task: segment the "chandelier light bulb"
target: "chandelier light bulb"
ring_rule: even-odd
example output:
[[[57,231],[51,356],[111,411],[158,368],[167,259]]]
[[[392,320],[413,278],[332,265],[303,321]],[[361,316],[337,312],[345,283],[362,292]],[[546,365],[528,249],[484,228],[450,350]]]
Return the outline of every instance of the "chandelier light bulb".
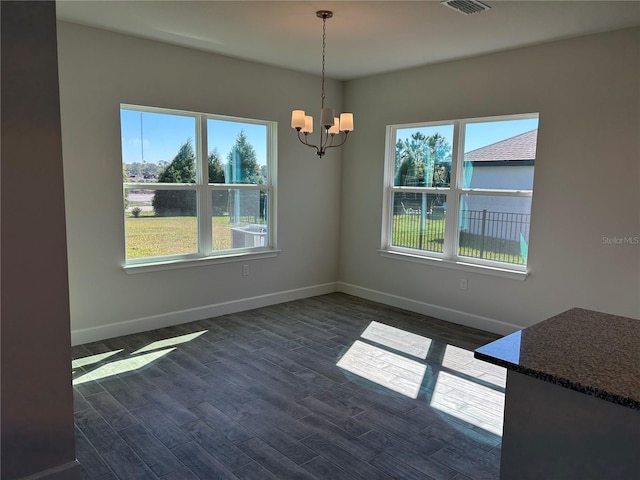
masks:
[[[338,117],[334,117],[334,121],[332,126],[329,130],[328,133],[331,135],[335,135],[339,133],[340,129],[340,121]]]
[[[302,130],[304,134],[308,134],[313,132],[313,117],[311,116],[305,116],[305,124]]]
[[[351,113],[342,113],[340,116],[340,130],[345,132],[349,132],[354,130],[354,125],[353,114]]]
[[[304,128],[305,124],[305,112],[302,110],[293,110],[292,113],[292,119],[291,124],[292,128],[297,129],[299,129]]]

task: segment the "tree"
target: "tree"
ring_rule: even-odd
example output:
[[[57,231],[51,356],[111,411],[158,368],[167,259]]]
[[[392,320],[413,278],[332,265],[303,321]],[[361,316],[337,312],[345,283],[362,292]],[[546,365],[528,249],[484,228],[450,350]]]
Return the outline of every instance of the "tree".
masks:
[[[217,148],[215,148],[208,154],[208,179],[209,183],[225,183],[225,170]]]
[[[397,141],[396,145],[394,186],[419,186],[440,187],[449,186],[450,176],[450,160],[451,146],[441,134],[437,133],[428,136],[421,132],[415,132],[407,139],[401,139]],[[430,195],[426,204],[422,193],[402,193],[402,203],[408,202],[405,206],[411,206],[428,211],[435,204],[440,205],[443,201],[440,195]],[[399,201],[395,208],[398,214],[402,206]]]
[[[248,140],[242,129],[236,139],[235,145],[232,148],[227,157],[227,183],[238,184],[264,184],[264,179],[257,161],[257,156],[254,147]],[[230,197],[228,211],[233,223],[239,222],[241,217],[247,217],[251,216],[255,219],[262,217],[264,201],[261,192],[255,191],[248,191],[242,192],[236,189]]]
[[[451,152],[451,147],[444,137],[438,133],[428,136],[426,140],[428,151],[433,164],[433,179],[432,186],[436,187],[449,186],[450,182]]]
[[[421,132],[414,132],[409,139],[401,139],[396,142],[396,154],[395,158],[396,166],[396,173],[394,183],[396,185],[424,186],[425,182],[426,168],[429,163],[429,153],[427,141],[427,137]]]
[[[195,216],[197,212],[196,196],[193,191],[173,190],[157,190],[152,201],[153,208],[157,216]],[[171,162],[162,170],[158,176],[158,183],[195,183],[195,152],[191,141],[189,138],[180,148],[177,154]]]
[[[444,137],[438,133],[427,136],[421,132],[415,132],[407,139],[397,140],[395,161],[396,165],[394,184],[398,186],[404,185],[417,186],[444,186],[448,181],[448,171],[447,160],[451,152],[451,147]]]
[[[225,169],[219,154],[217,147],[209,153],[208,160],[208,179],[209,183],[214,183],[225,184]],[[215,190],[213,193],[213,215],[218,216],[223,216],[227,212],[228,206],[228,191]]]
[[[126,164],[125,165],[127,175],[134,181],[156,181],[158,174],[168,163],[160,160],[159,164],[146,162],[134,162]]]
[[[227,156],[228,176],[227,181],[230,183],[239,183],[260,184],[264,184],[264,179],[261,174],[257,160],[257,156],[254,147],[247,139],[242,129],[236,138],[236,142]]]

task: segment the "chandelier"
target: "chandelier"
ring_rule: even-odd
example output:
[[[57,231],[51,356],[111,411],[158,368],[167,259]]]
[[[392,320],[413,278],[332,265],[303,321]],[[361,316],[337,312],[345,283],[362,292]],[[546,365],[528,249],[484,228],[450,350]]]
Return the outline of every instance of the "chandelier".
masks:
[[[345,143],[349,132],[354,130],[352,113],[342,113],[339,118],[335,116],[333,108],[325,108],[324,104],[325,100],[325,58],[326,36],[326,20],[333,17],[333,12],[326,10],[321,10],[316,12],[316,16],[322,19],[323,23],[322,52],[322,66],[320,132],[319,143],[315,145],[309,142],[309,136],[313,131],[313,117],[305,114],[305,110],[293,110],[291,125],[297,132],[298,138],[303,144],[316,150],[316,154],[321,158],[325,154],[327,149],[341,146]]]

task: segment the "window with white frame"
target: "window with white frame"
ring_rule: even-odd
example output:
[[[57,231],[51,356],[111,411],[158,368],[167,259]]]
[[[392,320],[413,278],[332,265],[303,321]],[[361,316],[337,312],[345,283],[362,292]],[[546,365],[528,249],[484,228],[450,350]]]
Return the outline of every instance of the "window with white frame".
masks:
[[[385,180],[385,204],[383,210],[382,250],[417,257],[524,272],[527,265],[531,208],[538,127],[538,113],[508,116],[388,126]]]
[[[274,204],[276,123],[272,122],[122,104],[120,109],[122,148],[126,266],[192,260],[266,252],[274,249]]]

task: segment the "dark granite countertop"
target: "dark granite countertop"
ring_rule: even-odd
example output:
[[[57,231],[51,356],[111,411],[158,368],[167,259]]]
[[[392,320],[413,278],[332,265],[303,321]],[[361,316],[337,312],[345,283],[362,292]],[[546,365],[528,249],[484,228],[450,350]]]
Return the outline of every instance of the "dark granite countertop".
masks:
[[[527,328],[504,337],[475,350],[475,358],[530,376],[632,408],[640,410],[640,320],[612,315],[578,308],[574,308]]]

